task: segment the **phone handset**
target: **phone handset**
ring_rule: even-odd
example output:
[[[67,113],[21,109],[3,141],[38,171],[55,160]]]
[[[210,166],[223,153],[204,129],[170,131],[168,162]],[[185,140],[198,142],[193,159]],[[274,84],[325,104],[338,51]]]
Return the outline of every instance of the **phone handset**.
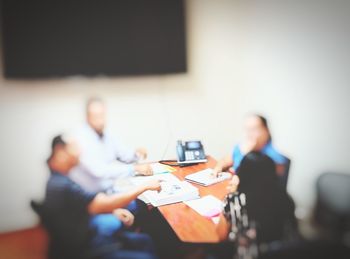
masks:
[[[178,161],[181,162],[185,161],[185,152],[183,144],[181,140],[178,140],[177,143],[177,148],[176,146],[177,151]]]

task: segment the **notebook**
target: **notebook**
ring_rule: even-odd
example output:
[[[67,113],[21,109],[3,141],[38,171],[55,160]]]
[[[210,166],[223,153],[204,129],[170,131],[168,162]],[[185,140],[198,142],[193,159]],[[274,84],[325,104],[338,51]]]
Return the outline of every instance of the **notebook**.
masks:
[[[215,184],[231,178],[232,175],[231,174],[226,172],[220,173],[218,177],[215,177],[212,175],[213,169],[209,168],[208,169],[202,170],[198,172],[188,175],[185,178],[186,180],[203,186],[207,186]]]
[[[191,208],[201,215],[209,219],[213,220],[215,224],[217,220],[218,215],[219,216],[223,209],[223,202],[210,194],[199,199],[189,201],[185,201],[184,203]]]

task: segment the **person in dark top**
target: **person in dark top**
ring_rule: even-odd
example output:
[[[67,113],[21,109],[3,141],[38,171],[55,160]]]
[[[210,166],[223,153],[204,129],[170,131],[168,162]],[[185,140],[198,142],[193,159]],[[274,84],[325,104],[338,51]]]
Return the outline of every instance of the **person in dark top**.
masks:
[[[245,194],[246,200],[246,205],[245,207],[249,222],[250,228],[254,229],[254,233],[251,237],[260,248],[263,243],[267,248],[272,244],[283,243],[298,237],[296,219],[294,215],[295,206],[293,201],[284,188],[279,183],[275,164],[271,158],[260,152],[253,151],[249,153],[244,157],[240,166],[236,173],[232,178],[228,190],[230,193]],[[231,227],[229,223],[222,214],[220,220],[217,226],[217,232],[222,243],[208,248],[208,253],[217,258],[232,258],[238,251],[232,242],[228,242],[228,235]]]
[[[259,152],[250,152],[244,157],[240,166],[237,171],[237,175],[239,178],[238,192],[242,192],[246,194],[247,200],[247,210],[249,218],[257,222],[257,238],[259,243],[264,242],[269,242],[284,239],[288,233],[285,232],[288,230],[296,230],[296,220],[294,214],[295,206],[292,198],[288,195],[287,191],[280,186],[276,172],[276,167],[274,162],[271,158],[264,154]]]
[[[117,218],[127,227],[133,224],[134,218],[132,214],[127,210],[123,208],[143,192],[147,190],[160,190],[160,183],[157,181],[151,181],[131,191],[123,193],[108,195],[104,193],[97,193],[85,191],[77,184],[68,178],[67,175],[71,168],[77,165],[79,158],[79,149],[73,140],[65,140],[62,136],[58,136],[53,139],[52,146],[52,153],[48,160],[48,165],[51,171],[50,177],[47,183],[45,199],[43,203],[40,215],[44,225],[47,229],[51,239],[50,254],[50,258],[112,258],[154,258],[153,244],[150,238],[145,234],[121,231],[112,234],[110,228],[108,234],[103,230],[103,226],[99,227],[95,222],[99,215],[108,215],[112,218]]]
[[[259,243],[264,242],[269,242],[277,240],[281,240],[285,238],[288,230],[292,231],[296,230],[296,219],[294,215],[295,206],[293,201],[286,191],[279,183],[278,177],[276,173],[276,167],[274,162],[271,158],[264,154],[259,152],[249,152],[243,159],[240,166],[237,171],[237,175],[239,179],[238,192],[246,193],[247,205],[247,212],[249,218],[257,223],[257,238]],[[233,186],[235,181],[234,179],[233,179]]]

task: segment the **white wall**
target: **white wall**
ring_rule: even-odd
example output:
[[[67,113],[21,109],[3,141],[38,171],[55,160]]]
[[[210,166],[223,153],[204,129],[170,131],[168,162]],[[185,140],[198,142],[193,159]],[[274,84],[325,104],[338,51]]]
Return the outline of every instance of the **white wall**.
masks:
[[[196,138],[202,139],[209,154],[219,157],[230,151],[234,143],[240,140],[242,119],[247,112],[257,111],[265,114],[270,120],[275,142],[278,147],[292,158],[293,162],[288,189],[300,208],[308,212],[312,207],[314,196],[314,181],[321,172],[330,170],[350,172],[348,127],[350,122],[349,88],[350,66],[350,33],[347,27],[350,22],[350,1],[279,1],[189,0],[187,4],[189,70],[188,74],[126,78],[73,78],[61,80],[35,81],[7,81],[0,78],[0,155],[0,232],[32,226],[37,220],[28,205],[30,199],[42,197],[48,173],[44,163],[49,151],[49,142],[54,135],[80,125],[84,119],[84,103],[88,96],[98,94],[107,100],[109,108],[109,125],[129,144],[135,146],[140,145],[148,147],[151,159],[169,158],[174,158],[175,141],[179,138],[187,139]],[[169,140],[171,145],[165,150]]]

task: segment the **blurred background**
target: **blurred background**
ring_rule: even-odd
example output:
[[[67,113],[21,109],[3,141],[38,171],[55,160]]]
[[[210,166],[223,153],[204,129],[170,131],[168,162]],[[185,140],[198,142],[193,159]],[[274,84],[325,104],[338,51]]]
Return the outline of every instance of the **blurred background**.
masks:
[[[6,76],[3,58],[0,81],[0,191],[0,232],[4,232],[32,227],[39,221],[29,206],[30,199],[42,197],[49,173],[45,161],[49,153],[51,140],[56,134],[74,129],[85,121],[85,102],[91,96],[99,96],[106,100],[109,111],[108,126],[118,134],[124,142],[134,146],[146,146],[149,151],[149,160],[175,159],[175,146],[178,139],[201,139],[207,153],[218,159],[232,150],[234,144],[241,140],[243,119],[250,112],[262,113],[268,118],[276,146],[293,160],[287,189],[297,204],[297,216],[306,223],[314,208],[316,179],[321,173],[330,171],[350,174],[349,145],[350,105],[349,101],[350,91],[350,1],[342,0],[316,1],[312,0],[292,1],[187,0],[183,2],[184,39],[182,67],[171,71],[150,71],[145,74],[131,75],[85,75],[56,76],[45,78],[19,78]],[[2,57],[7,55],[2,38]],[[27,31],[26,37],[30,40],[31,36]],[[22,43],[27,44],[24,37]]]

